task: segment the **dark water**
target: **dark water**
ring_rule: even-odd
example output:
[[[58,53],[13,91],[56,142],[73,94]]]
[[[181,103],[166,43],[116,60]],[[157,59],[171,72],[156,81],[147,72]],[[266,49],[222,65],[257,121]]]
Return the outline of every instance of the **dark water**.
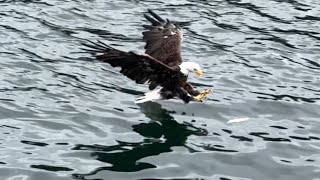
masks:
[[[67,179],[166,179],[194,179],[245,180],[249,179],[268,180],[320,180],[320,31],[320,3],[316,0],[269,0],[265,1],[217,0],[197,1],[189,0],[173,1],[123,0],[111,1],[93,0],[81,1],[1,0],[0,5],[0,120],[0,179],[20,180]],[[205,103],[193,103],[186,105],[176,100],[138,105],[133,101],[147,90],[146,86],[135,84],[107,65],[97,62],[88,62],[85,54],[76,54],[83,39],[100,40],[123,50],[143,51],[142,31],[143,13],[149,7],[163,16],[179,22],[184,29],[183,59],[200,63],[205,71],[204,78],[190,77],[199,89],[211,88],[215,91]],[[246,122],[226,123],[234,118],[250,118]]]

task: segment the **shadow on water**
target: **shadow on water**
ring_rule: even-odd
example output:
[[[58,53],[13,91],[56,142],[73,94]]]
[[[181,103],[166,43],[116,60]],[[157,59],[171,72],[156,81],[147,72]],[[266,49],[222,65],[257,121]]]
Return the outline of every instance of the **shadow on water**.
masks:
[[[153,102],[148,102],[139,106],[141,110],[151,121],[148,123],[141,123],[132,126],[134,131],[147,138],[140,142],[128,142],[118,141],[118,144],[110,146],[106,145],[87,145],[79,144],[74,147],[73,150],[80,150],[91,151],[91,156],[102,162],[110,164],[110,166],[100,167],[87,174],[73,174],[73,177],[77,179],[86,179],[85,177],[97,174],[98,172],[106,170],[108,171],[127,172],[133,172],[151,168],[156,168],[156,166],[152,164],[144,162],[139,162],[140,159],[151,156],[158,155],[162,153],[171,152],[171,147],[176,146],[184,146],[189,135],[205,136],[208,134],[207,130],[195,127],[193,125],[185,123],[178,123],[170,113],[173,113],[162,108],[161,105]]]

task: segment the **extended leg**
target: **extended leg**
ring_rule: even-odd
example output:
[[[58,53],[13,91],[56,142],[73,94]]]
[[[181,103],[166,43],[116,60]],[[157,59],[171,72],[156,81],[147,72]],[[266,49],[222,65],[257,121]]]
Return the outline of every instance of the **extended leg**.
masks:
[[[198,90],[194,89],[192,85],[190,83],[186,83],[184,86],[184,88],[190,95],[195,96],[199,95],[200,93]]]
[[[184,101],[184,103],[188,103],[192,100],[194,100],[193,96],[190,96],[186,90],[184,88],[180,87],[181,88],[176,89],[176,94],[177,92],[178,97]]]
[[[190,95],[194,96],[194,100],[197,101],[201,102],[206,99],[208,94],[212,92],[212,90],[206,89],[200,92],[194,89],[190,83],[186,83],[184,87],[184,88]]]

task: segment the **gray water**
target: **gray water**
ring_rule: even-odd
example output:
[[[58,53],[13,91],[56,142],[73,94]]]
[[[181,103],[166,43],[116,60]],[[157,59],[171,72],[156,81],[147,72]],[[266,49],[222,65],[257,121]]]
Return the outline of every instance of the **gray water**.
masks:
[[[14,180],[75,179],[83,180],[112,179],[156,179],[279,180],[320,180],[320,61],[320,2],[316,0],[251,0],[218,0],[196,1],[192,0],[156,1],[119,0],[115,1],[91,0],[84,1],[2,0],[0,6],[0,131],[0,180]],[[205,74],[200,79],[192,75],[189,80],[200,89],[213,88],[214,92],[206,102],[185,104],[178,100],[151,102],[138,105],[133,101],[147,91],[147,85],[137,85],[107,64],[89,60],[89,55],[78,53],[84,40],[100,40],[121,50],[143,52],[142,30],[143,14],[148,8],[153,9],[162,16],[179,23],[184,28],[184,38],[182,51],[184,60],[197,62],[203,67]],[[248,118],[246,122],[226,123],[234,118]]]

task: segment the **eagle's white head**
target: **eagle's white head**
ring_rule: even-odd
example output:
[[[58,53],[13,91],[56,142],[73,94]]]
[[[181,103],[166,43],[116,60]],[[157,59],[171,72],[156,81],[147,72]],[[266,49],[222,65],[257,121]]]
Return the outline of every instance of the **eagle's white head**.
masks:
[[[185,75],[187,76],[189,73],[190,72],[195,72],[198,76],[202,76],[203,72],[201,69],[199,64],[192,62],[183,62],[178,66],[180,67],[180,71]]]

